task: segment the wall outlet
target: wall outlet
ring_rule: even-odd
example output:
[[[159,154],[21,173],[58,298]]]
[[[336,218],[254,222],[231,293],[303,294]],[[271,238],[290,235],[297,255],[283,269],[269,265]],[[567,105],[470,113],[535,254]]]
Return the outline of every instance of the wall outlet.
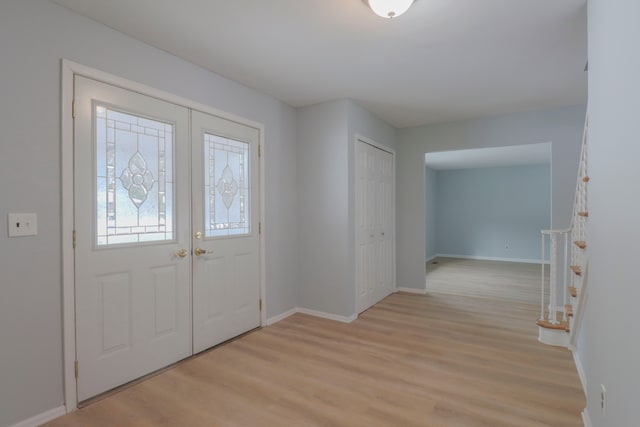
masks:
[[[10,213],[8,216],[8,233],[9,237],[17,237],[37,235],[37,213]]]
[[[601,408],[602,414],[606,416],[607,393],[605,386],[602,383],[601,386]]]
[[[505,244],[505,251],[508,251],[510,246],[508,245],[510,244]]]

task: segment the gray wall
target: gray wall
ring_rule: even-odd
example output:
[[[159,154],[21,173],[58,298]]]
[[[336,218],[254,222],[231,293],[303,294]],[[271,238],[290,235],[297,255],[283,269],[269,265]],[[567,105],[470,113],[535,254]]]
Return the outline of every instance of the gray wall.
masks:
[[[2,59],[2,77],[0,81],[0,112],[2,132],[0,163],[3,178],[0,182],[0,273],[0,426],[7,426],[63,404],[61,306],[60,97],[60,59],[64,58],[173,93],[265,124],[266,244],[267,315],[272,316],[297,306],[296,219],[295,113],[293,109],[270,97],[218,76],[75,14],[46,0],[21,0],[0,2],[0,55]],[[39,236],[8,240],[5,218],[8,212],[38,212]]]
[[[425,261],[430,259],[436,256],[438,252],[437,245],[437,207],[436,203],[437,172],[429,167],[425,166],[425,190],[424,195],[425,199]]]
[[[640,393],[640,333],[636,323],[640,293],[638,266],[640,231],[638,224],[640,205],[638,194],[640,182],[640,150],[638,120],[640,112],[640,55],[638,50],[640,2],[624,0],[589,0],[589,170],[588,207],[590,215],[588,220],[589,296],[583,337],[579,342],[579,357],[586,371],[588,412],[595,427],[621,427],[636,426],[639,422],[638,405]],[[605,384],[608,396],[606,417],[600,411],[600,384]]]
[[[348,177],[349,171],[348,122],[347,103],[343,100],[324,103],[300,109],[297,113],[297,150],[298,234],[299,307],[346,316],[352,314],[354,298],[350,293],[352,279],[351,254],[349,250],[349,192]]]
[[[437,171],[436,186],[437,254],[534,261],[540,261],[540,230],[550,228],[550,165],[524,165],[522,166],[498,167]]]
[[[397,286],[419,289],[425,289],[425,272],[424,268],[425,252],[424,238],[425,234],[424,177],[424,154],[430,152],[474,148],[493,147],[552,142],[552,226],[558,228],[567,227],[570,220],[577,173],[577,167],[586,107],[580,106],[532,112],[511,114],[488,118],[405,129],[399,131],[397,150],[397,261]]]
[[[354,213],[355,186],[354,169],[354,147],[356,135],[367,137],[391,148],[395,148],[395,129],[380,120],[351,100],[337,100],[299,109],[297,115],[298,252],[299,270],[299,307],[347,317],[355,314],[355,236]]]

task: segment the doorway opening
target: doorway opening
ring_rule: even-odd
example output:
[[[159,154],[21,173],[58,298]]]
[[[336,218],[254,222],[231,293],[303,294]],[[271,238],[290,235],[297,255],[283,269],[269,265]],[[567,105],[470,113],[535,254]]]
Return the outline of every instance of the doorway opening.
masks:
[[[551,143],[528,145],[425,153],[425,271],[427,292],[434,292],[505,299],[538,303],[540,272],[540,230],[551,228]]]

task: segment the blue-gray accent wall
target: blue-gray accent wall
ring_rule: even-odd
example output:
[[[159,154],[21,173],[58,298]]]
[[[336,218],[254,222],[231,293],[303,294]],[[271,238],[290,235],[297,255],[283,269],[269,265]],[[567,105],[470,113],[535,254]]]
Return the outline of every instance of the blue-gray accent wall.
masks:
[[[540,260],[540,230],[550,228],[551,198],[550,165],[525,165],[516,166],[437,171],[435,189],[436,241],[437,253],[484,258],[501,258],[517,260]]]

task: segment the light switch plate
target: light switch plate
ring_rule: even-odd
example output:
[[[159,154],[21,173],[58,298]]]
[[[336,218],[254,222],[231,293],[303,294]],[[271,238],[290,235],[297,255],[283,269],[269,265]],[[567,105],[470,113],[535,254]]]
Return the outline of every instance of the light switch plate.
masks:
[[[37,213],[10,213],[8,216],[8,233],[9,237],[20,237],[37,235]]]

